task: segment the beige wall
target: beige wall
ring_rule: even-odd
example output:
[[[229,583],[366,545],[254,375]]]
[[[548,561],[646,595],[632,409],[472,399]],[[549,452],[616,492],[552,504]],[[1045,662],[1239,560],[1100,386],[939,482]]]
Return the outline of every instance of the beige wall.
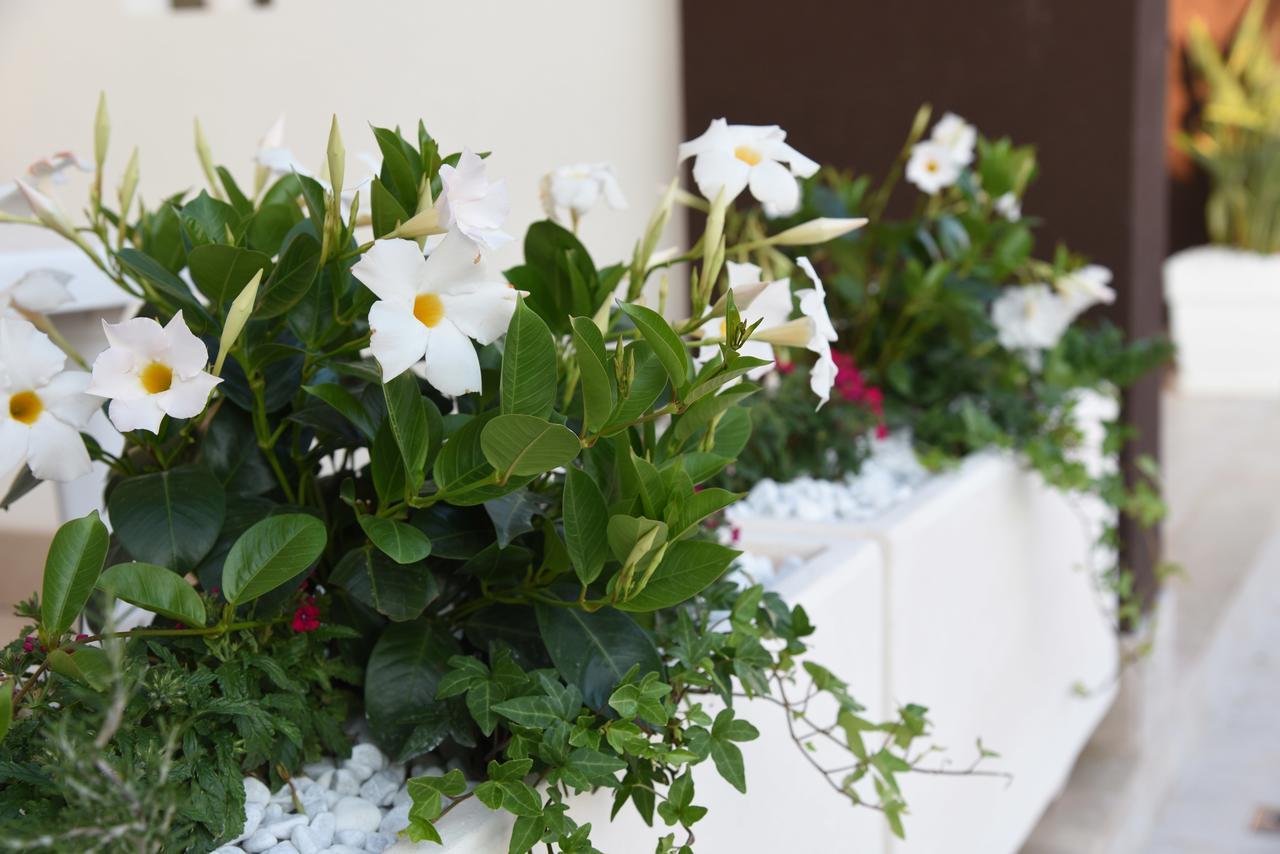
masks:
[[[265,8],[252,8],[248,0],[212,0],[210,11],[169,12],[167,0],[0,0],[0,182],[51,151],[69,148],[91,155],[92,117],[99,89],[108,95],[115,133],[110,174],[118,177],[133,143],[142,147],[142,190],[148,199],[201,181],[192,146],[192,118],[200,115],[216,159],[247,183],[257,141],[279,113],[288,113],[288,143],[300,161],[320,167],[331,113],[339,116],[349,152],[377,150],[366,124],[414,126],[420,116],[446,149],[493,150],[492,173],[507,178],[513,202],[512,231],[540,217],[537,182],[548,169],[574,161],[613,161],[631,206],[625,213],[600,212],[583,224],[583,236],[601,263],[624,256],[646,220],[656,189],[673,175],[681,112],[677,0],[432,0],[274,0]],[[0,229],[0,250],[32,240]],[[81,202],[70,185],[65,187],[67,205]],[[501,259],[517,261],[518,248]]]

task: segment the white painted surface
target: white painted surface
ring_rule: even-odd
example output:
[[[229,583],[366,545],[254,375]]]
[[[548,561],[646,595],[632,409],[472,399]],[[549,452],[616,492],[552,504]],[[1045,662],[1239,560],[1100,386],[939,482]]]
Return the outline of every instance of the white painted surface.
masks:
[[[1266,255],[1217,246],[1206,246],[1185,250],[1170,257],[1165,264],[1165,292],[1170,311],[1172,335],[1177,348],[1179,390],[1186,394],[1280,397],[1280,254]]]

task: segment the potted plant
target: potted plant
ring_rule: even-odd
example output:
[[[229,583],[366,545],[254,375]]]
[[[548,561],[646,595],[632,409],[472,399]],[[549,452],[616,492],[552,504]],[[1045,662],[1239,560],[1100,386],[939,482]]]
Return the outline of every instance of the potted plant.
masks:
[[[899,777],[930,766],[925,709],[905,704],[886,721],[868,720],[843,681],[803,656],[812,628],[804,611],[731,570],[738,553],[707,534],[703,525],[739,496],[708,484],[748,443],[750,378],[770,363],[748,353],[767,331],[743,318],[755,294],[718,293],[727,254],[736,248],[722,230],[728,205],[747,187],[768,206],[799,200],[794,176],[812,171],[779,130],[718,124],[686,149],[710,197],[707,227],[692,248],[659,261],[654,253],[678,191],[668,187],[628,262],[600,267],[570,230],[546,220],[524,235],[524,264],[501,272],[487,258],[502,241],[507,189],[470,150],[446,155],[426,130],[372,129],[383,160],[370,183],[349,194],[336,119],[323,178],[262,161],[252,184],[242,185],[196,141],[208,188],[143,207],[137,198],[138,154],[130,158],[113,203],[103,186],[110,125],[103,105],[95,123],[94,179],[85,221],[77,223],[39,189],[19,183],[25,209],[4,219],[43,226],[66,237],[143,307],[135,318],[103,327],[107,349],[89,364],[36,311],[0,316],[1,429],[6,463],[24,463],[7,501],[44,479],[73,479],[95,462],[109,469],[105,511],[66,522],[53,539],[40,593],[20,609],[31,628],[0,655],[0,837],[23,850],[366,851],[449,835],[450,814],[480,807],[510,816],[503,846],[591,852],[591,826],[575,821],[580,794],[599,789],[656,828],[645,848],[688,851],[701,808],[691,769],[703,765],[744,791],[743,743],[759,732],[741,713],[743,699],[766,697],[783,708],[777,725],[819,730],[844,761],[810,762],[841,799],[881,811],[894,833],[903,833]],[[790,347],[829,350],[825,305],[811,299],[768,340]],[[679,260],[689,263],[689,318],[666,320],[666,286],[646,305],[644,283]],[[799,225],[769,239],[770,245],[804,245],[856,228],[853,222]],[[90,414],[103,408],[122,438],[110,448],[79,431]],[[154,613],[150,626],[117,626],[117,601]]]
[[[1280,392],[1280,379],[1273,368],[1280,354],[1273,330],[1280,319],[1280,297],[1275,286],[1280,280],[1280,71],[1265,29],[1266,0],[1255,0],[1247,8],[1229,50],[1222,55],[1201,20],[1193,20],[1188,35],[1187,54],[1203,85],[1204,99],[1197,128],[1180,138],[1181,146],[1207,174],[1211,185],[1206,208],[1206,223],[1211,245],[1179,251],[1165,265],[1165,285],[1174,341],[1178,346],[1179,388],[1188,393],[1277,396]]]

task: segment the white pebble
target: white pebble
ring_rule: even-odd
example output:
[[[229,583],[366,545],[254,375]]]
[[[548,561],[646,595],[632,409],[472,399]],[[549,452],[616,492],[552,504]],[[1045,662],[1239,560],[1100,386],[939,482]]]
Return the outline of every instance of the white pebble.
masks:
[[[297,854],[318,854],[320,848],[316,841],[313,831],[308,826],[298,826],[293,829],[290,840],[299,853]]]
[[[339,844],[349,845],[353,847],[362,848],[366,834],[363,830],[338,830],[335,836],[335,841]]]
[[[312,786],[303,795],[301,799],[303,812],[308,816],[313,817],[321,813],[328,811],[329,807],[326,797],[326,790],[316,786]]]
[[[407,785],[401,786],[393,798],[392,803],[393,808],[403,805],[407,805],[412,803],[412,797],[409,793]]]
[[[407,767],[401,763],[391,763],[380,772],[389,778],[394,780],[398,785],[405,782],[407,775]]]
[[[343,796],[338,793],[338,792],[330,790],[325,792],[324,795],[329,809],[333,809],[336,804]]]
[[[309,818],[304,815],[294,815],[268,825],[265,829],[278,839],[288,839],[294,828],[300,826],[306,826],[309,822]]]
[[[282,818],[284,814],[284,807],[278,803],[271,803],[266,807],[263,818],[263,823],[270,824]]]
[[[257,830],[261,823],[263,818],[264,812],[263,805],[256,803],[251,803],[246,805],[245,810],[245,823],[240,834],[233,842],[237,842],[250,836]]]
[[[386,758],[379,748],[369,742],[355,745],[352,749],[350,761],[363,764],[371,768],[375,771],[380,770],[385,767],[387,762]]]
[[[394,836],[409,826],[409,818],[410,804],[406,803],[394,807],[384,815],[378,828],[378,832]]]
[[[364,847],[366,851],[372,854],[380,854],[391,845],[394,840],[392,836],[382,833],[371,833],[366,836]]]
[[[307,775],[318,780],[325,772],[332,772],[336,766],[334,760],[326,758],[315,762],[305,764],[302,771]]]
[[[267,850],[266,854],[299,854],[297,849],[289,840],[278,844]]]
[[[438,773],[441,769],[441,765],[438,759],[432,753],[415,760],[412,764],[411,769],[411,776],[415,777]]]
[[[309,828],[318,847],[327,848],[332,842],[335,834],[336,820],[332,813],[326,812],[313,818]]]
[[[285,783],[272,796],[270,801],[274,804],[288,805],[293,803],[293,791],[289,784]]]
[[[399,787],[399,783],[382,772],[378,772],[364,783],[359,790],[359,796],[363,799],[380,806],[389,805]]]
[[[246,804],[266,805],[270,799],[270,790],[266,785],[256,778],[252,777],[244,777],[245,800]]]
[[[317,776],[315,786],[325,789],[332,788],[333,781],[336,773],[335,769],[330,768]]]
[[[354,796],[359,792],[361,783],[363,780],[368,778],[371,774],[364,777],[359,777],[348,768],[345,767],[336,773],[333,784],[333,791],[343,796]]]
[[[214,850],[213,854],[246,854],[240,847],[233,845],[226,845]]]
[[[352,846],[344,844],[337,844],[325,849],[324,854],[367,854],[362,847]]]
[[[344,771],[361,783],[368,779],[374,774],[376,769],[362,762],[351,760],[347,760],[343,762],[342,769],[338,772],[340,776]]]
[[[374,804],[356,797],[345,797],[337,803],[334,809],[336,828],[340,832],[346,830],[356,830],[364,832],[370,832],[376,830],[381,820],[382,814],[380,809]]]
[[[277,838],[265,830],[259,830],[242,843],[241,847],[248,854],[258,854],[267,850],[276,845],[278,841]]]

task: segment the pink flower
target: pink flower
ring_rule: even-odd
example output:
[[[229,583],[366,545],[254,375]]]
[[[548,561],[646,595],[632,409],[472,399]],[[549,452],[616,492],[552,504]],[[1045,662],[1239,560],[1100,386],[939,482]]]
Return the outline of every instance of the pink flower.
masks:
[[[316,630],[320,624],[319,618],[320,614],[319,608],[315,606],[313,597],[307,597],[306,601],[296,609],[292,622],[292,627],[295,632],[310,632]]]
[[[36,644],[36,638],[32,635],[27,635],[23,641],[23,649],[24,653],[31,653],[34,651]]]
[[[883,392],[877,387],[866,384],[852,357],[846,353],[834,352],[832,357],[837,367],[835,386],[838,392],[845,401],[867,407],[877,418],[876,436],[880,439],[888,437],[888,430],[884,415],[883,404]]]

